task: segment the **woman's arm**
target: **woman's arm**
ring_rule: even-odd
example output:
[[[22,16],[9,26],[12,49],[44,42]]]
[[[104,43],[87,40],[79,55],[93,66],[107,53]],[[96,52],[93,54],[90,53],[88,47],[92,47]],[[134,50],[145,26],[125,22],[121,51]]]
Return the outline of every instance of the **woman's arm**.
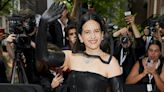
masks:
[[[162,70],[160,75],[155,71],[151,74],[154,76],[155,82],[158,88],[161,92],[164,92],[164,66],[163,64]]]
[[[139,81],[144,77],[145,77],[147,73],[145,68],[143,72],[139,74],[139,66],[140,68],[139,63],[138,61],[133,67],[131,71],[126,80],[126,84],[135,84]]]
[[[134,36],[136,37],[134,38],[140,38],[141,36],[141,34],[138,29],[135,23],[135,16],[130,16],[130,21],[133,32]]]
[[[63,12],[64,6],[64,5],[60,3],[56,3],[52,4],[50,8],[44,12],[40,20],[38,31],[36,37],[36,57],[37,61],[40,61],[52,63],[55,65],[57,66],[55,67],[63,65],[64,61],[63,63],[65,56],[65,54],[64,53],[60,51],[61,52],[48,52],[47,47],[47,24],[52,21],[60,17],[62,10]]]
[[[125,27],[113,33],[113,37],[118,37],[122,35],[127,33],[128,29]]]

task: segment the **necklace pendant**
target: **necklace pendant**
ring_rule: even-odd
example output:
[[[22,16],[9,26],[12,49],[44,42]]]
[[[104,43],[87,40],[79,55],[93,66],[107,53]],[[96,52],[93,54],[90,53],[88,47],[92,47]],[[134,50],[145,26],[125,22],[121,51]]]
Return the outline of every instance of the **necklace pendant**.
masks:
[[[90,63],[90,59],[86,57],[85,59],[84,57],[84,61],[87,65],[88,64]]]
[[[87,64],[91,62],[90,61],[89,59],[85,59],[85,63]]]

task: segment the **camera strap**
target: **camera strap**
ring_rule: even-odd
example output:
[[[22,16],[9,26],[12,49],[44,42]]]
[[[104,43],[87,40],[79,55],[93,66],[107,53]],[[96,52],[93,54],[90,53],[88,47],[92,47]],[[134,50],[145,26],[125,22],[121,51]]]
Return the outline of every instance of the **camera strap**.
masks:
[[[146,51],[148,47],[150,42],[151,42],[152,36],[148,36],[147,38],[146,36],[146,47],[145,45],[146,49]]]
[[[121,51],[120,60],[120,65],[121,67],[126,58],[127,54],[123,54],[124,52],[122,47]]]

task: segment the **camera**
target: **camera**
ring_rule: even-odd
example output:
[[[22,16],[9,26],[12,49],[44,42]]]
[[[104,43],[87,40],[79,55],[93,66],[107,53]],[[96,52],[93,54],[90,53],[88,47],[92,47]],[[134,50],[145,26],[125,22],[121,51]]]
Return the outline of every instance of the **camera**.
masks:
[[[157,31],[156,28],[156,23],[159,21],[157,20],[150,19],[148,22],[148,24],[149,28],[148,26],[149,31],[149,35],[153,35],[151,34],[154,33]]]
[[[23,32],[23,28],[22,24],[23,26],[22,21],[22,17],[20,16],[14,15],[8,18],[9,20],[9,32],[12,33],[17,34],[21,34]]]
[[[148,66],[152,67],[153,65],[153,61],[152,60],[148,58],[147,62],[147,66]]]
[[[15,38],[14,43],[18,49],[26,49],[31,47],[31,38],[24,34],[17,34],[16,36],[16,40]]]
[[[15,44],[17,48],[21,49],[30,48],[31,44],[31,38],[32,37],[28,36],[28,34],[33,32],[34,29],[36,24],[35,21],[35,17],[27,16],[19,16],[16,15],[12,16],[8,18],[9,20],[9,32],[15,34],[16,34],[16,40],[15,38],[14,44]]]
[[[118,25],[111,23],[110,22],[107,26],[107,27],[110,31],[117,30],[119,29]]]
[[[125,13],[124,11],[124,16],[130,16],[131,15],[131,11],[126,11]]]
[[[128,42],[129,40],[130,42],[130,38],[127,36],[122,36],[120,39],[121,44],[127,44]]]

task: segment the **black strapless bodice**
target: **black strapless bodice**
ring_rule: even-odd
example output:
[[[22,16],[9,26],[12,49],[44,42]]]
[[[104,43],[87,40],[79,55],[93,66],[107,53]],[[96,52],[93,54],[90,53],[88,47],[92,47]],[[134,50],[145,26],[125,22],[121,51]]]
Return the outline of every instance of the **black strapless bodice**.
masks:
[[[98,74],[89,72],[74,71],[70,71],[72,72],[70,73],[68,78],[66,82],[67,88],[67,92],[109,92],[108,88],[109,88],[108,78],[102,76]]]

